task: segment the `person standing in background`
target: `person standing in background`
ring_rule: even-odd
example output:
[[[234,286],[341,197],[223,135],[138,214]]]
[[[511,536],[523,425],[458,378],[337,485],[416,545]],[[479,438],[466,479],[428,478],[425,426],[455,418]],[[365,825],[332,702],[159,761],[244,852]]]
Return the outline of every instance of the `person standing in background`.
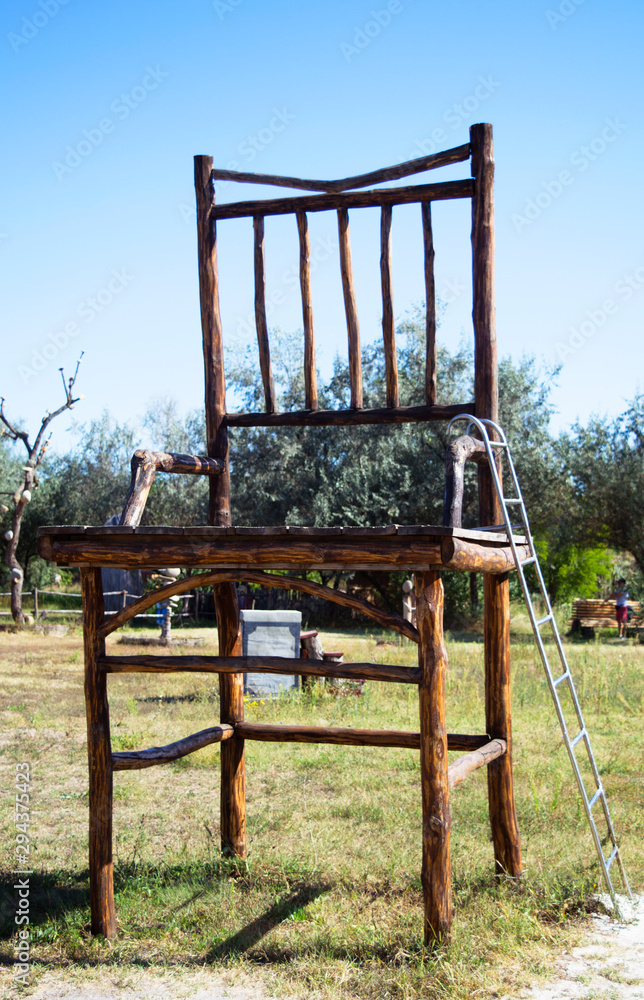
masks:
[[[628,610],[627,603],[629,598],[629,594],[626,589],[626,582],[624,578],[617,579],[616,589],[609,595],[609,599],[616,599],[616,618],[618,625],[618,639],[627,639],[626,630],[627,632]]]

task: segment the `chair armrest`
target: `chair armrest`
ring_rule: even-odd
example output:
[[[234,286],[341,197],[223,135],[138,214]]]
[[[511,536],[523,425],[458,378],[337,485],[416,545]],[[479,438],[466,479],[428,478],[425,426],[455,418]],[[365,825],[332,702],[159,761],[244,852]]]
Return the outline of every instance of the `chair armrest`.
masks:
[[[134,453],[131,463],[132,476],[128,494],[120,521],[120,525],[138,526],[145,507],[148,494],[158,471],[196,475],[220,475],[224,469],[224,464],[221,460],[175,453],[155,452],[147,450],[140,450]]]
[[[446,451],[446,471],[445,494],[443,516],[443,525],[449,527],[462,527],[462,510],[464,486],[464,473],[465,463],[469,459],[477,463],[487,462],[487,455],[484,442],[468,435],[463,435],[450,443]]]

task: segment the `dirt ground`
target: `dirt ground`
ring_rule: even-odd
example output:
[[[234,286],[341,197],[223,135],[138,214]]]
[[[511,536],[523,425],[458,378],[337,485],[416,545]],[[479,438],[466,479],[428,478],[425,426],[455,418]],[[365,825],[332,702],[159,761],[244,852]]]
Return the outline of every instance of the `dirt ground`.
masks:
[[[547,985],[525,990],[520,996],[521,1000],[642,1000],[644,996],[644,896],[637,899],[634,904],[620,896],[620,905],[624,920],[619,922],[610,920],[607,915],[593,914],[594,927],[588,943],[563,954],[555,961],[556,975]],[[506,995],[502,1000],[520,1000]]]

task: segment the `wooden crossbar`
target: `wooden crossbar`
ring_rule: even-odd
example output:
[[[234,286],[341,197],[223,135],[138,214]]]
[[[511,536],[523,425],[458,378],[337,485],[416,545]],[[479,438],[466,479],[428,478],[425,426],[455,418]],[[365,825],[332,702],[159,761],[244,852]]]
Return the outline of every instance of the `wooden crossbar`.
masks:
[[[299,211],[316,212],[352,208],[377,207],[427,201],[471,198],[475,190],[471,178],[425,185],[417,185],[388,189],[375,189],[364,191],[292,197],[277,199],[260,199],[216,205],[212,204],[209,214],[210,221],[238,218],[290,214]]]
[[[428,405],[335,410],[327,409],[277,412],[269,414],[261,412],[226,413],[225,418],[226,427],[274,426],[341,426],[398,423],[447,420],[462,413],[474,413],[475,407],[473,403],[468,403],[453,405]]]
[[[448,769],[448,781],[450,789],[461,783],[470,773],[507,753],[507,741],[502,739],[494,739],[483,746],[463,756],[451,764]]]
[[[111,752],[112,770],[117,771],[142,769],[169,763],[209,745],[231,739],[271,742],[321,743],[356,746],[377,746],[393,748],[420,749],[420,734],[406,731],[350,729],[352,728],[279,725],[238,722],[234,726],[223,724],[198,732],[168,745],[137,751]],[[458,734],[447,734],[448,750],[475,748],[449,766],[448,773],[449,788],[459,784],[473,771],[491,762],[506,752],[507,746],[505,740],[488,741],[488,736],[473,736]]]
[[[389,664],[376,664],[372,662],[340,663],[329,661],[283,657],[237,656],[230,657],[189,655],[185,656],[144,655],[115,656],[110,655],[99,659],[99,668],[108,673],[135,673],[209,672],[220,674],[246,672],[276,674],[288,674],[350,679],[359,679],[418,684],[421,674],[418,669]]]
[[[420,733],[407,731],[359,729],[336,727],[289,725],[239,722],[235,725],[236,736],[248,740],[276,742],[328,743],[341,745],[398,747],[418,750],[420,746]],[[485,735],[478,736],[474,735],[447,734],[447,750],[475,750],[489,743],[489,737]]]
[[[242,183],[263,184],[296,189],[327,192],[340,192],[395,180],[431,169],[467,160],[470,155],[470,144],[465,144],[449,150],[425,156],[364,174],[337,180],[314,180],[283,176],[234,171],[216,168],[212,170],[212,179],[223,180]]]
[[[213,743],[220,742],[235,737],[235,732],[233,726],[222,724],[199,732],[162,747],[154,747],[140,751],[129,751],[115,752],[111,753],[112,767],[113,771],[140,769],[171,762]]]

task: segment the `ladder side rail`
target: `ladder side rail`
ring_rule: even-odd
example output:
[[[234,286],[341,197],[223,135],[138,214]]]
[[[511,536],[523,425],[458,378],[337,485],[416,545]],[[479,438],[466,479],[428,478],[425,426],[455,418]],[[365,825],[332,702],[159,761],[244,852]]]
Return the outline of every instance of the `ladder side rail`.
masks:
[[[469,417],[465,414],[460,418],[469,420],[467,434],[472,426],[476,426],[484,443],[495,490],[497,494],[537,647],[543,664],[564,741],[579,790],[604,879],[615,908],[619,912],[618,904],[609,869],[613,860],[617,859],[621,876],[628,895],[632,898],[630,887],[622,862],[605,792],[593,753],[571,671],[565,654],[536,551],[525,504],[505,433],[495,422],[482,418]],[[568,727],[548,656],[536,617],[523,566],[519,558],[506,500],[518,501],[524,532],[537,577],[540,593],[545,605],[560,664],[564,668],[559,680],[567,682],[580,732],[574,740],[575,745],[582,736],[596,788],[593,798],[593,806],[597,799],[601,801],[608,835],[614,849],[607,860],[604,856],[601,840],[575,753],[575,748],[568,732]],[[505,497],[496,461],[495,447],[504,449],[516,497]],[[501,440],[491,441],[487,429],[489,425]]]
[[[567,724],[557,689],[554,685],[550,665],[542,638],[536,625],[532,602],[523,568],[516,557],[516,547],[513,542],[509,515],[504,497],[499,494],[502,509],[510,543],[514,553],[523,593],[532,623],[535,636],[553,698],[563,737],[585,810],[606,884],[616,909],[617,902],[608,864],[603,852],[601,841],[575,753],[569,736]],[[607,830],[624,884],[629,896],[631,891],[623,865],[606,796],[585,724],[575,685],[562,644],[538,558],[534,564],[542,598],[550,618],[551,628],[561,663],[563,667],[576,716],[581,730],[585,732],[584,743],[588,760],[604,814]],[[505,447],[507,462],[517,497],[520,501],[520,508],[530,553],[537,556],[525,506],[512,456],[502,429],[495,425],[494,430],[499,434]],[[502,492],[500,477],[493,474],[496,488]]]

